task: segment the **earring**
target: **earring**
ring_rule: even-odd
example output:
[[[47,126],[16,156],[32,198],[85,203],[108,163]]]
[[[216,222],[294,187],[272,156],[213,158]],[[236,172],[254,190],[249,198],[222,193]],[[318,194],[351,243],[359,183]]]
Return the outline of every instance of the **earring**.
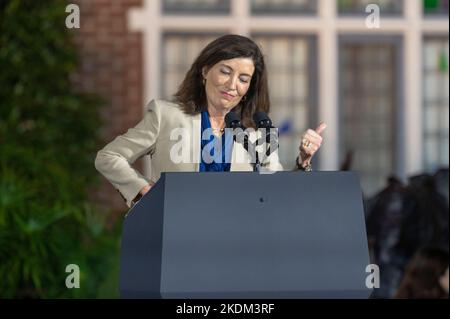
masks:
[[[244,102],[247,100],[247,96],[245,95],[242,99],[243,103]]]
[[[207,85],[206,84],[206,80],[207,79],[203,78],[203,86]]]

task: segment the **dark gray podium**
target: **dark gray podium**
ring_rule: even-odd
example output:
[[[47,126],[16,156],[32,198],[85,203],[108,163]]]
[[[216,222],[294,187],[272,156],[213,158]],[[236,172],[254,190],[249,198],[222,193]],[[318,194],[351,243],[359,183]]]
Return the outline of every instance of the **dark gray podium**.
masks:
[[[125,219],[122,241],[120,267],[120,290],[122,298],[166,298],[189,299],[231,298],[235,299],[296,298],[368,298],[373,290],[366,288],[366,267],[370,264],[360,186],[358,176],[350,172],[281,172],[271,175],[262,175],[255,173],[165,173],[154,188],[135,205]]]

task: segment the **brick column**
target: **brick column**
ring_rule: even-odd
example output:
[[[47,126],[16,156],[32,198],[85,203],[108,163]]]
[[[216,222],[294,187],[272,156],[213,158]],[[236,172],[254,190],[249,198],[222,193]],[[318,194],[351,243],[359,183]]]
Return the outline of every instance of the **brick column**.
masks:
[[[127,13],[129,8],[142,5],[142,0],[73,0],[80,8],[80,29],[75,30],[75,43],[78,51],[79,61],[79,67],[73,78],[74,85],[81,91],[98,94],[106,103],[101,111],[103,123],[100,129],[102,138],[105,144],[137,123],[142,118],[143,102],[143,74],[142,37],[140,33],[127,31]],[[105,208],[123,212],[127,207],[118,192],[101,176],[101,184],[94,192],[93,198]],[[137,167],[141,170],[142,164],[138,163]]]

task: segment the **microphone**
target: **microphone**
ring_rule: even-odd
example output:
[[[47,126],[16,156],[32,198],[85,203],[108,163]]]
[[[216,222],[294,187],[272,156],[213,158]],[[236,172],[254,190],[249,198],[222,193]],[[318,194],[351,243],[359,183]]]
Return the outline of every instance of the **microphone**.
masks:
[[[249,143],[249,139],[248,132],[245,132],[246,128],[242,125],[240,117],[235,113],[233,112],[229,112],[225,117],[226,128],[230,128],[234,130],[233,131],[234,140],[244,145],[245,150],[248,152]]]
[[[231,128],[233,131],[233,136],[234,140],[243,145],[244,148],[251,157],[253,165],[254,171],[257,171],[259,168],[259,161],[258,156],[255,145],[249,141],[249,135],[244,126],[242,125],[240,117],[234,112],[229,112],[225,117],[226,128]]]
[[[272,124],[272,122],[268,115],[264,112],[259,111],[254,113],[253,118],[256,125],[257,129],[264,129],[266,134],[265,138],[265,142],[270,144],[266,152],[266,157],[277,150],[279,145],[279,140],[278,131]],[[258,141],[258,145],[260,142],[264,143],[264,141]]]
[[[259,111],[257,112],[255,112],[253,116],[253,119],[258,129],[261,128],[272,128],[272,122],[271,120],[265,112]]]
[[[240,128],[242,129],[243,127],[241,123],[240,117],[235,113],[233,112],[228,112],[230,113],[226,114],[225,119],[226,127],[229,128],[235,129]]]

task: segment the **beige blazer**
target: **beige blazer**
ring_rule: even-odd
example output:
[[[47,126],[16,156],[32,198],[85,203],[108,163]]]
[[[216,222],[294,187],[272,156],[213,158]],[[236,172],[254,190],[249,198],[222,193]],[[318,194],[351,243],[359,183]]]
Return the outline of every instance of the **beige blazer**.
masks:
[[[132,206],[132,201],[143,187],[149,184],[154,185],[160,177],[162,172],[199,172],[201,141],[200,137],[201,125],[201,114],[193,116],[186,115],[177,104],[159,100],[152,100],[146,108],[143,120],[124,134],[119,136],[98,152],[95,162],[96,169],[109,180],[112,184],[124,197],[128,206]],[[234,142],[231,165],[231,171],[252,171],[253,169],[250,163],[250,157],[241,144]],[[151,155],[151,176],[145,176],[130,166],[137,160],[144,155]],[[262,166],[271,171],[282,171],[283,168],[280,163],[276,152],[263,161]],[[250,141],[256,140],[256,134],[250,134]]]

